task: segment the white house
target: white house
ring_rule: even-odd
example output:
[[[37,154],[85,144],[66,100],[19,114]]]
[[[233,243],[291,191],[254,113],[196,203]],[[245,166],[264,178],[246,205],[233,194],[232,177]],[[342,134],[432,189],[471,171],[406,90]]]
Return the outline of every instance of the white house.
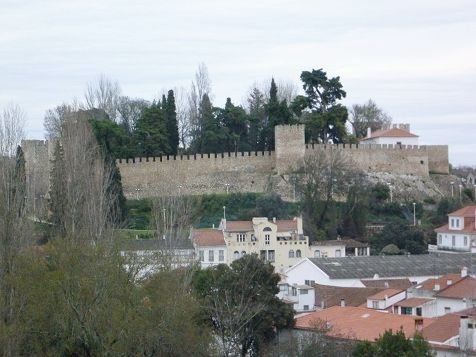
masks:
[[[426,317],[433,317],[437,316],[437,308],[436,299],[432,298],[422,298],[412,297],[403,300],[395,304],[393,308],[393,313],[401,315],[408,315]]]
[[[442,290],[435,293],[437,305],[437,316],[441,316],[449,313],[461,311],[473,306],[473,303],[476,299],[476,279],[469,276],[466,277]]]
[[[396,303],[405,299],[407,293],[403,290],[397,289],[386,289],[384,290],[372,295],[367,298],[367,308],[379,310],[385,310],[387,309]]]
[[[367,134],[367,137],[360,140],[360,144],[373,144],[396,145],[414,145],[418,146],[418,136],[410,132],[410,124],[394,124],[392,128],[378,130],[372,133],[369,127]]]
[[[195,249],[196,255],[200,263],[202,268],[206,268],[210,266],[227,263],[227,250],[222,230],[212,229],[196,229],[192,231],[192,241]]]
[[[288,303],[293,305],[294,310],[297,312],[306,312],[314,310],[315,306],[315,292],[314,288],[308,285],[296,285],[298,284],[291,285],[285,282],[280,282],[278,285],[280,290],[277,296],[284,301]]]
[[[334,257],[359,256],[370,256],[370,249],[368,244],[357,241],[353,239],[337,239],[335,240],[330,240],[316,241],[312,243],[310,247],[311,251],[311,257],[318,258]]]
[[[476,205],[468,206],[448,214],[448,223],[434,230],[437,234],[437,243],[436,248],[433,246],[429,246],[429,250],[433,251],[437,250],[443,252],[448,251],[452,252],[456,251],[465,252],[476,252]]]
[[[417,284],[425,280],[459,270],[461,266],[468,266],[470,262],[470,254],[450,254],[432,255],[420,255],[374,256],[365,256],[341,258],[305,258],[285,271],[288,284],[303,284],[307,281],[313,281],[317,284],[347,287],[363,287],[362,279],[395,279],[408,278],[412,283]]]

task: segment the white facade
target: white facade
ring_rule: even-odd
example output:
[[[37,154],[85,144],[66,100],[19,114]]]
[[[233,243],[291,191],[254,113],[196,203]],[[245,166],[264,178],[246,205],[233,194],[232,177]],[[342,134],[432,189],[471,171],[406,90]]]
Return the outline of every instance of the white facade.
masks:
[[[291,285],[287,283],[280,283],[279,285],[280,291],[277,296],[281,299],[285,301],[293,303],[293,307],[296,312],[302,312],[311,311],[315,309],[315,291],[313,287],[306,285],[296,285],[298,284]]]
[[[458,312],[468,308],[472,306],[471,300],[466,298],[460,299],[456,299],[440,297],[437,297],[436,300],[437,312],[437,316],[441,316],[449,313]]]
[[[385,296],[382,298],[373,298],[371,297],[367,298],[367,308],[375,309],[380,310],[384,310],[388,308],[398,302],[404,300],[406,296],[406,292],[405,291],[401,291],[401,292],[395,294],[391,296]]]
[[[210,246],[198,247],[197,250],[198,256],[197,256],[201,266],[201,268],[205,268],[216,265],[221,264],[227,264],[227,253],[226,246],[224,245],[222,246]]]
[[[437,305],[436,300],[432,300],[424,302],[420,305],[416,306],[406,307],[398,306],[398,302],[394,309],[394,313],[402,315],[408,315],[425,317],[430,318],[437,316]]]
[[[337,244],[335,245],[311,245],[310,250],[311,248],[311,257],[317,258],[334,257],[345,257],[346,255],[346,248],[344,244]]]
[[[444,226],[440,227],[435,230],[437,233],[437,239],[436,250],[433,245],[431,250],[446,251],[476,252],[476,206],[469,206],[448,214],[448,224]]]
[[[366,141],[361,143],[364,144],[374,144],[395,145],[407,145],[418,146],[419,142],[418,137],[375,137],[377,138],[373,138],[365,140]]]

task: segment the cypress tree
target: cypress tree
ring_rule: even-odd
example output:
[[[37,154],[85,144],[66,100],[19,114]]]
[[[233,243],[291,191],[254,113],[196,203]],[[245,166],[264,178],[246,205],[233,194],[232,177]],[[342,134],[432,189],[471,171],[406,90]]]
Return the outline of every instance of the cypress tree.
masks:
[[[50,196],[49,206],[51,213],[51,220],[55,227],[56,232],[60,235],[64,234],[66,230],[65,228],[64,213],[66,210],[67,203],[65,199],[64,193],[66,189],[66,183],[64,180],[65,176],[64,159],[64,154],[63,149],[59,141],[56,142],[52,164],[53,166],[50,175],[50,179],[51,185],[49,194]]]
[[[170,150],[171,150],[170,154],[176,155],[178,151],[179,141],[179,135],[177,117],[175,101],[174,94],[173,90],[169,90],[168,92],[165,109],[166,113],[166,120],[167,132]]]

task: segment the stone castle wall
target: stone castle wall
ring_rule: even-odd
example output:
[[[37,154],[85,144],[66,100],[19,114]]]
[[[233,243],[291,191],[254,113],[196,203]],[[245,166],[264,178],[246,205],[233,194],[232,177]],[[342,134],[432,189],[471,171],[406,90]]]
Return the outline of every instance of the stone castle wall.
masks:
[[[331,150],[341,150],[354,164],[357,168],[367,172],[383,172],[421,176],[425,177],[430,173],[449,174],[448,146],[441,146],[357,145],[304,144],[304,125],[284,125],[275,127],[276,152],[257,152],[206,154],[146,158],[120,159],[116,161],[122,177],[122,183],[126,197],[131,198],[151,197],[176,192],[187,194],[221,193],[232,192],[264,192],[269,188],[281,193],[286,199],[293,199],[293,190],[288,181],[287,174],[301,166],[306,156],[325,152]],[[29,140],[23,143],[27,165],[27,174],[31,182],[35,179],[35,198],[48,193],[49,173],[51,169],[52,145],[46,142]]]

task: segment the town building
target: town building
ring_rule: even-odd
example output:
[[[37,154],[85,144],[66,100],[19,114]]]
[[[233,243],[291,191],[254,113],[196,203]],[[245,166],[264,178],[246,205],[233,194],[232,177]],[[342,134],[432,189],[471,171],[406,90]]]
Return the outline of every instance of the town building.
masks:
[[[358,256],[370,256],[370,246],[366,243],[360,242],[353,239],[339,239],[333,240],[316,241],[311,244],[311,249],[313,252],[313,258],[328,257],[335,257]]]
[[[192,232],[192,242],[195,250],[195,254],[202,268],[206,268],[212,266],[220,264],[228,264],[228,258],[227,249],[222,231],[217,229],[194,229]]]
[[[297,313],[302,312],[307,312],[311,311],[315,309],[315,291],[313,287],[308,285],[296,285],[298,284],[291,285],[285,282],[281,282],[278,284],[280,292],[276,295],[286,303],[290,304]]]
[[[437,234],[437,246],[429,245],[429,252],[469,252],[473,253],[476,252],[476,205],[471,205],[450,213],[448,216],[448,223],[434,230]]]
[[[313,281],[318,284],[347,287],[364,287],[362,279],[371,279],[375,280],[386,279],[408,279],[416,285],[430,278],[436,278],[448,273],[459,271],[462,267],[471,265],[471,256],[467,254],[428,254],[424,255],[371,256],[337,258],[305,258],[285,271],[288,284],[303,284],[307,281]]]
[[[418,135],[411,133],[409,124],[393,124],[393,127],[379,130],[373,132],[368,127],[367,136],[359,141],[362,144],[373,144],[396,145],[402,145],[409,146],[418,145]]]
[[[406,298],[406,294],[405,290],[393,289],[389,288],[372,295],[367,298],[367,308],[371,309],[382,310],[386,310],[396,303]]]

